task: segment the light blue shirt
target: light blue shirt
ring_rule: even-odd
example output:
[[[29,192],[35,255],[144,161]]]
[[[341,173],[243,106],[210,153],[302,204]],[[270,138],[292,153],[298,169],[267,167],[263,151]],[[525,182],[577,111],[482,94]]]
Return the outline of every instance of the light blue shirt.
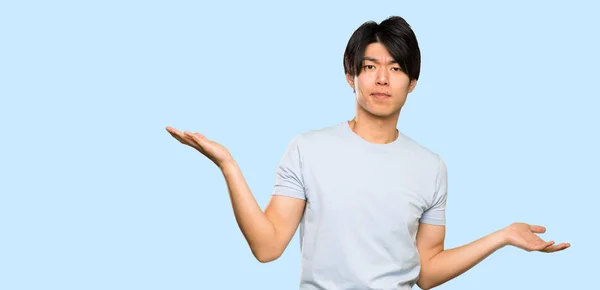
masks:
[[[374,144],[363,139],[352,131],[346,121],[333,126],[300,134],[291,141],[277,169],[273,194],[303,199],[307,201],[305,211],[300,224],[300,240],[302,253],[300,289],[355,290],[377,289],[388,290],[411,289],[419,278],[420,260],[416,245],[416,234],[419,222],[440,225],[445,225],[445,210],[447,194],[447,171],[444,162],[440,157],[401,133],[394,142],[386,144]]]

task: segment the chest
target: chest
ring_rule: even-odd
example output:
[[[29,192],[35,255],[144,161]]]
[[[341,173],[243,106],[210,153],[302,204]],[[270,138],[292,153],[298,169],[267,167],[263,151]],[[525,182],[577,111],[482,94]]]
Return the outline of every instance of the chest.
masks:
[[[428,198],[433,192],[433,183],[428,173],[419,166],[418,161],[402,155],[379,155],[341,154],[345,152],[330,152],[307,166],[305,173],[305,180],[308,202],[308,218],[321,222],[335,225],[337,229],[360,228],[367,230],[371,228],[390,233],[407,234],[414,234],[420,217],[427,208]]]

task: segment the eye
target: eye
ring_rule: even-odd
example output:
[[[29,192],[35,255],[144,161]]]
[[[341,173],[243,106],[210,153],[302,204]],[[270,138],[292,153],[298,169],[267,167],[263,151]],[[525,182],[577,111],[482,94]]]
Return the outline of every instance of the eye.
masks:
[[[375,68],[374,65],[366,65],[365,64],[364,69],[370,69],[368,70],[373,69]]]
[[[403,70],[399,67],[393,67],[392,70],[395,71],[399,72]]]

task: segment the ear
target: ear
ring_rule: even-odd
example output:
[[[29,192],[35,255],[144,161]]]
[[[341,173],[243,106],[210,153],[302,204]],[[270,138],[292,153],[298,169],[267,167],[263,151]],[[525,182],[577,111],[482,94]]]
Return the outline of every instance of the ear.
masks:
[[[412,92],[416,86],[417,85],[417,81],[418,80],[415,79],[411,80],[409,87],[409,91],[407,92],[411,93],[412,93]]]
[[[351,76],[351,75],[347,73],[346,75],[346,79],[349,85],[352,89],[355,89],[354,80],[353,76]]]

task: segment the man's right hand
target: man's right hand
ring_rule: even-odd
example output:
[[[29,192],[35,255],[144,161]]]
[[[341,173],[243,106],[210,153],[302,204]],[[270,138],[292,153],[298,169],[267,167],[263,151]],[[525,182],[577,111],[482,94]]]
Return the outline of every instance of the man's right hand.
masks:
[[[199,151],[200,152],[216,164],[220,168],[225,164],[229,162],[234,161],[229,151],[225,147],[218,143],[213,141],[198,133],[194,133],[186,131],[183,133],[174,128],[167,126],[166,129],[173,137],[183,144],[187,145]]]

